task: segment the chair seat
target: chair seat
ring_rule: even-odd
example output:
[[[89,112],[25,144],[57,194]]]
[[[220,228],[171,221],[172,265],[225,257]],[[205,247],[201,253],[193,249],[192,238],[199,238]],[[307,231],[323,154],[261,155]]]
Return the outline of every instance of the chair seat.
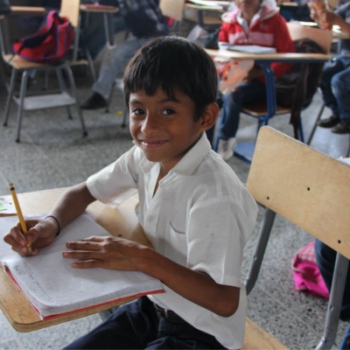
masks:
[[[29,61],[24,59],[18,55],[6,54],[4,57],[5,64],[6,63],[10,65],[14,68],[18,70],[27,69],[37,69],[49,66],[46,64],[38,63]]]
[[[24,59],[18,55],[6,54],[4,57],[5,64],[6,63],[10,65],[14,68],[18,70],[33,69],[40,69],[50,67],[51,65],[46,63],[42,63],[32,62],[25,59]],[[73,66],[80,65],[86,65],[88,64],[87,60],[82,59],[74,62]],[[52,68],[56,68],[58,66],[52,66]]]
[[[255,117],[262,117],[266,115],[267,113],[267,105],[265,101],[257,103],[250,105],[245,105],[241,108],[243,112]],[[278,115],[289,113],[291,112],[291,109],[277,105],[277,110],[275,114]]]

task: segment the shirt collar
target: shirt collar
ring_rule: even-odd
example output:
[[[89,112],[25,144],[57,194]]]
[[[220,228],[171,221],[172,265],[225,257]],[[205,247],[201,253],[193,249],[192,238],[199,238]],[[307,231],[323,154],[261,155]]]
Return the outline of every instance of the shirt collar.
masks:
[[[191,175],[209,153],[211,150],[211,146],[208,140],[205,131],[203,134],[193,147],[188,151],[169,173],[173,172],[181,175]],[[140,166],[144,173],[148,172],[152,168],[153,168],[156,163],[148,161],[145,156],[140,162]]]
[[[242,16],[242,11],[239,12],[236,18],[237,18],[237,21],[240,25],[245,31],[246,32],[248,32],[249,28],[251,28],[254,24],[256,22],[261,18],[262,10],[263,10],[261,6],[259,10],[253,17],[249,27],[248,26],[247,20]]]
[[[211,146],[208,140],[205,131],[197,142],[184,156],[175,166],[170,172],[176,173],[180,175],[191,175],[209,153],[211,150]]]

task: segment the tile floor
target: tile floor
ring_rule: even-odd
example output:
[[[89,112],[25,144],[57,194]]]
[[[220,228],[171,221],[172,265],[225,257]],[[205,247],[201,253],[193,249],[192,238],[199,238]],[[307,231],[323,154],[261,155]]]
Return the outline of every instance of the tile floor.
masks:
[[[15,182],[18,192],[24,192],[72,185],[82,181],[88,176],[113,161],[132,146],[128,128],[120,128],[121,118],[114,113],[123,110],[123,99],[119,92],[114,92],[110,114],[103,111],[85,111],[84,115],[89,133],[88,137],[83,138],[76,112],[73,120],[68,120],[65,109],[45,110],[24,113],[21,143],[15,143],[16,106],[12,107],[8,127],[0,126],[0,194],[8,194],[8,182]],[[294,254],[303,246],[312,241],[312,237],[280,217],[277,216],[260,275],[255,287],[249,296],[248,316],[284,344],[291,349],[314,349],[322,335],[326,304],[325,300],[294,292],[291,265]],[[30,333],[18,333],[11,328],[0,311],[0,349],[60,349],[79,336],[90,330],[101,321],[98,315]],[[349,144],[349,136],[332,135],[328,130],[318,129],[311,146],[335,158],[346,155]],[[303,114],[305,134],[308,134],[321,105],[321,96],[316,95],[311,106]],[[242,116],[238,137],[240,141],[253,139],[256,129],[256,122],[251,118]],[[246,248],[243,269],[246,274],[257,235],[257,231],[263,214],[261,209],[257,226]],[[244,183],[249,171],[249,165],[234,157],[229,163]],[[280,116],[271,120],[271,126],[287,134],[292,135],[292,127],[288,124],[289,116]],[[89,96],[91,81],[89,76],[77,77],[80,101]],[[340,323],[337,340],[338,346],[348,324]],[[0,110],[2,114],[5,103],[5,89],[0,87]],[[40,89],[42,82],[40,76],[32,89]],[[329,116],[329,111],[325,111],[324,117]],[[54,83],[52,78],[49,83]]]

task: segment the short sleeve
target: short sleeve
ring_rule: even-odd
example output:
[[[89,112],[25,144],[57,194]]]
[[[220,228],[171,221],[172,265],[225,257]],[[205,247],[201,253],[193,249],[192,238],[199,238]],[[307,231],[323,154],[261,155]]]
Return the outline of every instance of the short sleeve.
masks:
[[[238,201],[227,196],[222,196],[199,203],[194,205],[190,212],[190,216],[187,229],[188,235],[188,267],[192,269],[204,272],[211,276],[217,283],[230,286],[242,287],[241,274],[241,266],[243,255],[243,249],[255,226],[257,211],[257,207],[256,202],[245,189]]]
[[[138,178],[139,166],[142,156],[141,152],[138,147],[135,146],[123,155],[116,161],[91,176],[87,180],[87,186],[91,194],[98,200],[112,207],[116,207],[122,203],[137,192],[138,186]]]

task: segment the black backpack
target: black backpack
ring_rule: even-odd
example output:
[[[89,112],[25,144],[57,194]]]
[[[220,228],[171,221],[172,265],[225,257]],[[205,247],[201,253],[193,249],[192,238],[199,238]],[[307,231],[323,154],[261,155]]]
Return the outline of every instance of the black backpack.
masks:
[[[290,124],[292,124],[294,129],[294,137],[298,140],[298,131],[300,124],[300,117],[303,106],[311,102],[311,100],[319,85],[323,70],[324,63],[296,63],[291,70],[282,77],[276,80],[276,94],[277,104],[283,107],[291,108],[291,113]],[[298,53],[325,53],[323,49],[315,42],[309,39],[302,39],[294,42],[295,46],[295,51]]]

